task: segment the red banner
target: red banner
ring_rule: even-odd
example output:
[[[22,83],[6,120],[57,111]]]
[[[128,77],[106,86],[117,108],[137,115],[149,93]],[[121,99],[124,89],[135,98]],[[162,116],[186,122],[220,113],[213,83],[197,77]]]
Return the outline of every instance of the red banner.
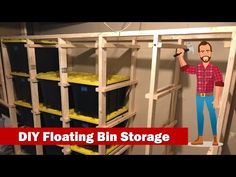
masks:
[[[67,145],[97,145],[101,144],[105,145],[170,145],[186,145],[188,142],[188,128],[0,128],[0,144],[5,145]]]

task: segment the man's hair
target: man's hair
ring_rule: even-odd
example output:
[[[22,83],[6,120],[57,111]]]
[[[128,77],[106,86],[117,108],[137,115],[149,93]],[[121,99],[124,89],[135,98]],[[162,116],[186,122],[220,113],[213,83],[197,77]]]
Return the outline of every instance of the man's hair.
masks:
[[[210,51],[212,51],[212,47],[210,43],[206,41],[204,41],[200,42],[200,44],[198,46],[198,52],[200,52],[200,46],[205,45],[209,45],[210,47]]]

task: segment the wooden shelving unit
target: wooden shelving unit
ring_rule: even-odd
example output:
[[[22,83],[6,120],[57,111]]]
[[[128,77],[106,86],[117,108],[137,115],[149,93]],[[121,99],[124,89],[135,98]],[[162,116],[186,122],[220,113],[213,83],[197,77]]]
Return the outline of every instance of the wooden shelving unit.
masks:
[[[32,103],[32,111],[34,119],[34,127],[41,127],[40,118],[40,111],[42,111],[39,101],[38,83],[36,65],[35,48],[58,48],[59,60],[59,70],[60,80],[58,84],[60,88],[61,96],[61,103],[62,107],[61,114],[61,119],[64,128],[70,127],[70,121],[74,116],[69,116],[69,101],[68,88],[71,84],[68,82],[67,49],[74,48],[97,48],[97,69],[99,78],[98,79],[99,84],[96,90],[99,96],[99,104],[98,127],[113,127],[126,120],[134,117],[136,113],[133,106],[135,94],[135,86],[138,82],[135,80],[136,58],[136,54],[139,46],[135,45],[135,40],[131,40],[131,45],[123,45],[106,42],[105,38],[96,34],[92,34],[88,33],[88,34],[58,35],[25,36],[25,37],[20,36],[8,37],[2,39],[2,49],[4,65],[6,65],[6,69],[5,72],[7,76],[7,90],[11,90],[8,95],[9,99],[11,114],[10,116],[14,127],[17,127],[16,112],[13,83],[11,78],[15,76],[11,72],[10,62],[4,41],[9,42],[17,40],[26,40],[25,46],[27,49],[29,72],[29,80],[31,89]],[[108,48],[130,48],[131,56],[131,66],[129,80],[110,85],[107,85],[107,56],[106,52]],[[127,113],[123,113],[110,121],[107,121],[106,106],[106,92],[123,87],[130,86],[129,107]],[[131,146],[119,146],[114,149],[113,147],[114,152],[106,151],[105,145],[99,145],[99,149],[98,154],[103,155],[103,154],[124,152],[124,151]],[[68,145],[63,147],[63,153],[66,155],[71,153],[71,149],[75,149],[77,148],[72,148]],[[94,41],[94,44],[91,45],[75,42],[80,39]],[[34,44],[43,40],[54,41],[55,44],[47,45],[49,44]],[[37,146],[36,150],[37,154],[43,154],[42,146]],[[19,146],[15,146],[17,154],[21,153]]]

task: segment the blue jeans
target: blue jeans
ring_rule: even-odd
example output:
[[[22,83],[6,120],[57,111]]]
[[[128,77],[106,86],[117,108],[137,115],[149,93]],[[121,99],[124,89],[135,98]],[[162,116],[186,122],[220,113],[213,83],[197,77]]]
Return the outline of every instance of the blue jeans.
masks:
[[[206,101],[207,107],[209,112],[211,125],[213,136],[217,135],[217,120],[216,116],[215,109],[213,106],[214,97],[212,96],[207,96],[203,97],[199,96],[196,96],[196,100],[197,114],[198,132],[198,136],[203,136],[204,118],[203,110],[204,106],[204,101]]]

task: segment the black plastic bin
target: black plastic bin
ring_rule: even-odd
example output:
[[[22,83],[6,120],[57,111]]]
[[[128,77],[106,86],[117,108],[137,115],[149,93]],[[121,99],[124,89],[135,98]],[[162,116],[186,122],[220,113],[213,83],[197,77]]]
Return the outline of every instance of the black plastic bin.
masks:
[[[71,119],[70,123],[70,127],[79,128],[94,128],[98,125],[90,123],[86,122],[73,119]],[[93,151],[98,151],[98,145],[78,145],[81,147],[85,147],[83,148],[89,149]],[[116,126],[115,126],[116,128],[121,127],[125,127],[127,123],[127,119],[126,121],[122,122]],[[111,145],[106,145],[106,149],[107,148],[111,147]]]
[[[3,115],[8,116],[6,117],[10,117],[9,110],[9,108],[4,105],[0,104],[0,116]]]
[[[35,51],[36,62],[37,72],[38,73],[52,71],[58,71],[59,69],[59,64],[58,49],[56,48],[36,48]]]
[[[98,92],[95,90],[97,86],[93,86],[80,84],[71,84],[73,94],[74,101],[75,111],[83,115],[85,115],[93,117],[98,117]],[[115,111],[124,106],[124,102],[127,89],[126,87],[107,92],[106,101],[107,102],[106,113],[109,114]]]
[[[14,72],[20,72],[29,73],[28,63],[27,52],[27,48],[24,47],[25,43],[21,42],[13,42],[9,43],[5,43],[5,44],[7,48],[8,53],[11,66],[11,70]]]
[[[13,78],[13,82],[14,88],[16,95],[16,100],[21,100],[25,101],[29,103],[31,103],[31,95],[30,82],[28,81],[28,77],[18,76],[14,76]]]
[[[16,106],[17,112],[18,113],[17,116],[18,127],[23,127],[21,126],[28,127],[32,127],[30,128],[34,127],[33,116],[33,115],[30,108],[28,108],[20,106]],[[26,153],[30,155],[36,155],[36,146],[34,145],[21,145],[22,150]]]
[[[73,96],[75,108],[75,111],[78,112],[83,115],[86,115],[94,117],[98,117],[98,93],[95,91],[96,87],[97,86],[91,86],[80,84],[71,84],[71,87],[73,92]]]
[[[58,116],[56,115],[43,112],[41,112],[41,127],[62,127],[62,121],[60,121],[60,117],[62,116]]]
[[[62,151],[63,148],[58,146],[52,145],[44,145],[43,147],[43,151],[44,155],[64,155]]]
[[[23,127],[21,126],[28,127],[34,127],[33,115],[30,108],[28,108],[20,106],[16,106],[17,112],[18,113],[17,116],[18,127]]]
[[[29,73],[28,60],[27,52],[27,48],[24,45],[26,44],[23,42],[13,42],[9,43],[5,43],[6,45],[9,56],[12,71],[16,72],[20,72]],[[37,71],[38,73],[42,72],[53,71],[57,71],[59,70],[59,66],[58,49],[56,48],[36,48],[35,51],[36,63]]]
[[[30,155],[36,155],[36,146],[34,145],[21,145],[22,150],[26,153]]]
[[[85,155],[74,151],[72,151],[70,155],[74,155],[78,156],[77,155],[81,156]]]
[[[117,110],[118,109],[117,104],[118,96],[117,92],[118,94],[118,90],[114,90],[107,92],[107,104],[106,102],[107,106],[107,114],[108,114]]]
[[[61,98],[60,87],[58,85],[59,81],[45,80],[39,79],[39,86],[41,90],[42,96],[41,103],[42,101],[43,105],[49,108],[60,110],[61,110]],[[70,87],[69,88],[69,107],[72,108],[74,107],[73,99],[72,94]]]
[[[129,89],[128,85],[127,87],[122,87],[124,88],[117,89],[117,108],[119,109],[123,107],[126,103],[127,94]]]

